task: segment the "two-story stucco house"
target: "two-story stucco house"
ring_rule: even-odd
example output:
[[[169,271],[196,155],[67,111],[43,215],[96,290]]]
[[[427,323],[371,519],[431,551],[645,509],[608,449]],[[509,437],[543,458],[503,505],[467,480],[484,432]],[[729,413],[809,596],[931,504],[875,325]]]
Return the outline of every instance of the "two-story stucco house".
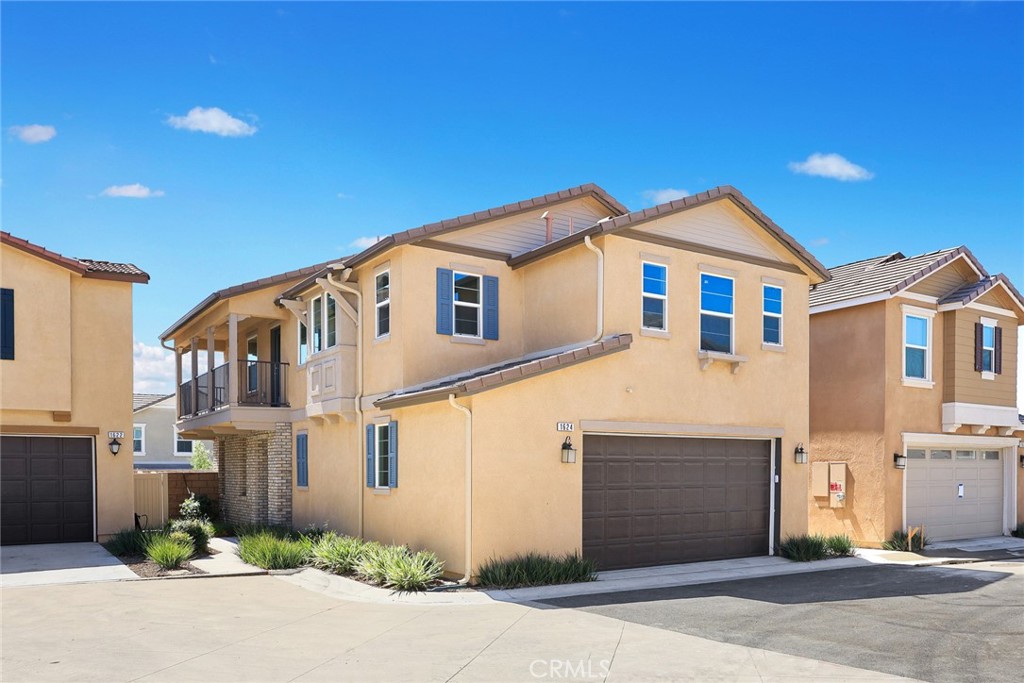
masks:
[[[1004,275],[990,275],[965,246],[910,257],[894,253],[833,268],[830,281],[811,287],[811,473],[810,530],[847,533],[863,545],[877,545],[897,530],[923,526],[929,540],[943,540],[1003,535],[1022,519],[1017,500],[1021,479],[1016,448],[1021,436],[1016,399],[1018,327],[1024,319],[1024,299]]]
[[[217,291],[166,330],[179,356],[207,354],[212,372],[184,379],[179,389],[180,426],[185,436],[214,439],[220,465],[223,508],[230,519],[302,526],[321,522],[348,533],[435,550],[452,574],[469,576],[487,559],[527,551],[585,553],[606,569],[768,554],[782,536],[806,532],[807,470],[793,454],[808,439],[808,290],[829,277],[823,266],[733,187],[724,187],[633,213],[597,186],[587,185],[395,233],[351,257]]]
[[[202,443],[212,453],[212,443],[208,441],[196,441],[182,437],[177,426],[177,400],[175,394],[162,394],[134,393],[133,398],[133,420],[132,451],[135,469],[140,470],[152,469],[159,470],[192,469],[191,461],[196,443]]]
[[[148,282],[149,276],[133,265],[67,257],[0,231],[0,435],[0,544],[95,541],[133,524],[134,507],[131,451],[133,355],[132,350],[132,284]]]

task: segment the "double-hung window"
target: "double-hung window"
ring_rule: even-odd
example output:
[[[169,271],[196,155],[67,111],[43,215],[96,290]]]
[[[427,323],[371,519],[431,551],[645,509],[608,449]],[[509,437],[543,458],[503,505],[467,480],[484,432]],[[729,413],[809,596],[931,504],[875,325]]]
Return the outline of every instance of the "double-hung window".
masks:
[[[300,365],[306,363],[308,356],[308,330],[306,324],[301,321],[297,321],[298,329],[298,361]]]
[[[454,335],[481,338],[481,277],[477,275],[462,273],[455,271],[453,278]]]
[[[318,297],[312,300],[312,326],[313,336],[312,353],[316,353],[323,350],[323,323],[322,319],[323,305],[322,298]]]
[[[176,431],[175,436],[175,455],[190,456],[193,454],[193,440],[183,439]]]
[[[931,334],[933,311],[909,307],[904,304],[903,326],[904,330],[903,371],[903,377],[906,384],[925,383],[930,387],[931,377]]]
[[[700,294],[700,350],[717,352],[729,354],[733,353],[734,301],[734,282],[732,278],[705,273],[701,273],[700,278],[701,285]]]
[[[313,299],[310,312],[311,319],[312,341],[310,353],[314,354],[337,345],[337,302],[331,294],[325,293]]]
[[[386,270],[376,275],[375,280],[375,337],[378,338],[384,337],[390,334],[390,271]]]
[[[996,326],[983,323],[982,328],[981,363],[981,370],[984,372],[994,372],[995,368],[996,344],[995,340],[996,332]]]
[[[366,462],[367,484],[368,488],[383,489],[390,489],[397,488],[398,482],[398,425],[396,421],[367,425],[366,430]]]
[[[644,261],[642,265],[643,272],[642,279],[642,328],[652,330],[667,331],[667,266]]]
[[[145,455],[145,425],[138,424],[133,426],[133,455]]]
[[[782,346],[783,341],[782,329],[783,315],[783,291],[781,287],[769,285],[763,285],[763,344]]]

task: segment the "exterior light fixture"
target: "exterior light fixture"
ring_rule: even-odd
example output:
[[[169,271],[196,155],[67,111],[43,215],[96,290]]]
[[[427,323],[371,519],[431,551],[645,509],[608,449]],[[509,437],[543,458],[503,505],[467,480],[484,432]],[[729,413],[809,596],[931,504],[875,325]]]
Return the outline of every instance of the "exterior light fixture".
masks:
[[[907,465],[907,456],[899,453],[893,453],[893,460],[895,468],[901,470],[905,470]]]
[[[1020,467],[1023,468],[1024,468],[1024,454],[1023,452],[1020,456],[1019,461],[1020,459]]]
[[[564,463],[576,463],[577,451],[572,445],[571,438],[567,436],[564,441],[561,447],[561,461]]]
[[[807,451],[805,449],[802,443],[798,443],[794,452],[795,460],[796,464],[806,464],[808,461]]]
[[[111,453],[116,456],[120,450],[121,444],[117,439],[118,438],[114,438],[108,443],[108,447]]]

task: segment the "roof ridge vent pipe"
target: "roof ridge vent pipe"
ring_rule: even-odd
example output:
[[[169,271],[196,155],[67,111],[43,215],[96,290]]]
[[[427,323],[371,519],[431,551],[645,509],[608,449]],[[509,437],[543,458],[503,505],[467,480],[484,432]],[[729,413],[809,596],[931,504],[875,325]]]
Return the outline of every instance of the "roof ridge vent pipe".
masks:
[[[545,211],[541,216],[545,221],[546,236],[545,237],[545,243],[551,242],[553,238],[553,216],[551,216],[549,211]]]
[[[601,340],[604,335],[604,322],[603,318],[604,302],[604,256],[602,251],[593,244],[589,235],[585,235],[584,240],[584,246],[596,254],[598,259],[597,288],[597,327],[595,335],[590,342],[595,343]]]
[[[471,581],[472,559],[472,411],[456,402],[454,393],[450,393],[447,400],[451,406],[466,415],[465,428],[465,537],[465,568],[463,578],[457,582],[465,586]]]

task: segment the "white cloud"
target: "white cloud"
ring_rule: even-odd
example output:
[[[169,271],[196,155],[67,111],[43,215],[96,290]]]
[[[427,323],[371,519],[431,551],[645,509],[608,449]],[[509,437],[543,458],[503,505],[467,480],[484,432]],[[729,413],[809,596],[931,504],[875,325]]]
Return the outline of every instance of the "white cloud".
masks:
[[[352,199],[353,197],[354,196],[346,193],[340,192],[338,193],[337,194],[337,198],[343,200]]]
[[[874,174],[866,169],[851,162],[839,154],[831,153],[827,154],[813,153],[805,161],[788,163],[788,167],[793,173],[824,177],[844,181],[861,181],[873,179]]]
[[[136,182],[135,184],[115,186],[108,187],[101,192],[101,196],[111,197],[134,198],[140,199],[156,197],[161,197],[165,194],[163,190],[153,190]]]
[[[57,133],[55,126],[32,124],[23,126],[12,126],[8,129],[10,133],[18,138],[22,141],[29,144],[35,144],[47,142],[55,137]]]
[[[256,127],[230,115],[222,109],[215,107],[208,108],[194,107],[184,116],[169,115],[166,121],[173,128],[210,133],[227,137],[251,136],[258,131]]]
[[[824,246],[830,244],[830,239],[826,237],[821,237],[810,240],[810,244],[813,246]]]
[[[368,248],[379,241],[382,238],[373,236],[365,236],[354,239],[349,245],[349,247],[363,250]]]
[[[175,363],[173,353],[159,346],[151,346],[137,340],[133,345],[134,375],[134,391],[138,393],[170,393],[174,391],[175,377]]]
[[[643,191],[642,195],[650,202],[655,205],[662,204],[689,196],[690,193],[687,190],[679,188],[665,188],[663,189],[652,189]]]

